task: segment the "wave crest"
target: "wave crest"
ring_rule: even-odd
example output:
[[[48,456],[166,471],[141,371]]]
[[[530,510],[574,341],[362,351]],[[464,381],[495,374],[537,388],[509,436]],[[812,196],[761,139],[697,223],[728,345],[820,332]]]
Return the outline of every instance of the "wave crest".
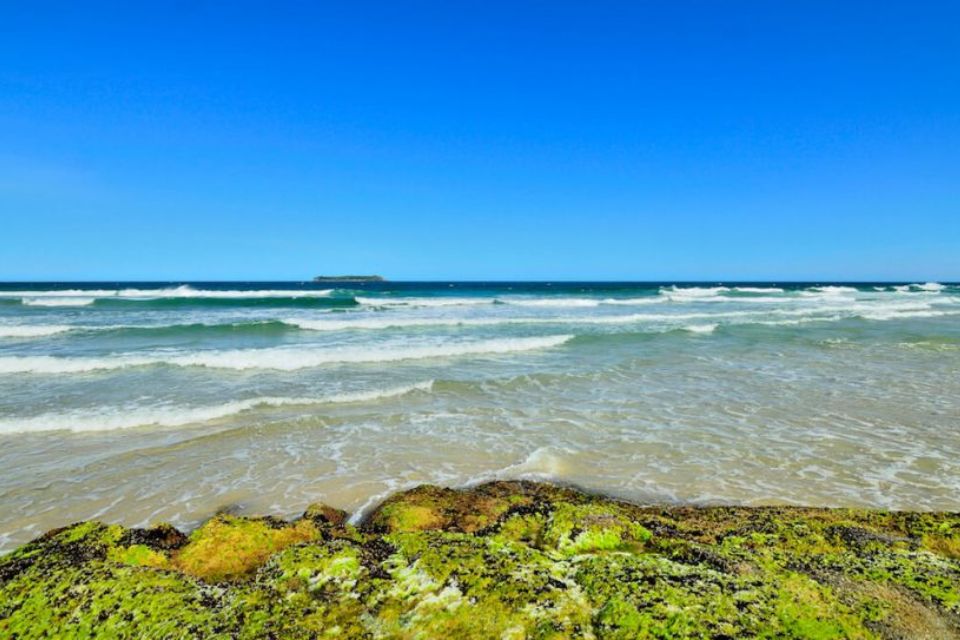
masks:
[[[210,289],[196,289],[189,285],[182,285],[177,287],[150,289],[127,288],[121,289],[85,289],[0,291],[0,297],[30,299],[35,304],[42,304],[36,300],[51,299],[103,299],[108,298],[145,300],[167,298],[201,298],[218,299],[241,298],[288,298],[329,297],[337,290],[331,289],[314,290],[306,289],[224,290]]]
[[[407,360],[498,354],[544,349],[561,345],[572,339],[572,335],[497,339],[462,343],[420,346],[340,347],[309,350],[302,348],[279,347],[256,349],[242,349],[172,354],[123,355],[100,357],[13,356],[0,358],[0,373],[82,373],[154,365],[232,369],[236,370],[265,369],[288,371],[334,364],[391,362]]]
[[[70,331],[73,327],[66,325],[0,325],[0,338],[30,338],[50,336]]]
[[[17,433],[60,430],[81,431],[101,431],[131,428],[141,426],[179,426],[203,423],[264,407],[303,406],[371,402],[406,395],[417,391],[431,392],[435,381],[428,381],[385,389],[342,393],[323,397],[260,397],[233,401],[214,406],[194,407],[171,407],[132,409],[125,408],[114,411],[55,413],[28,418],[0,420],[0,433]]]
[[[54,297],[25,297],[21,298],[21,303],[25,306],[62,307],[72,307],[92,305],[96,299],[92,297]]]

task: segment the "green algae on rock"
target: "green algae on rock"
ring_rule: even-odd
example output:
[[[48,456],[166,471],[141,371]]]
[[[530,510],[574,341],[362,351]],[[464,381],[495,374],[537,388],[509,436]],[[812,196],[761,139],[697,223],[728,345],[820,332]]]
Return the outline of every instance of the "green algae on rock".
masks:
[[[187,537],[167,524],[144,530],[89,522],[50,532],[0,559],[0,637],[25,638],[701,638],[960,638],[960,514],[775,507],[640,507],[558,486],[527,482],[495,482],[462,491],[425,486],[389,498],[358,527],[349,525],[344,512],[315,504],[297,521],[217,515]]]

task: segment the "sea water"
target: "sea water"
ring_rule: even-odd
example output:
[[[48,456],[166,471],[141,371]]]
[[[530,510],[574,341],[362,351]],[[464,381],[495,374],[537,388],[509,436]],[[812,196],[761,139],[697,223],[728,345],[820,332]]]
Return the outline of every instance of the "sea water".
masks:
[[[192,283],[0,284],[0,550],[9,550],[50,528],[89,518],[138,526],[163,520],[189,528],[224,507],[244,513],[295,515],[311,502],[322,501],[360,515],[391,492],[423,483],[459,486],[497,478],[552,479],[642,502],[841,505],[915,509],[960,510],[960,286],[935,283],[352,283]]]

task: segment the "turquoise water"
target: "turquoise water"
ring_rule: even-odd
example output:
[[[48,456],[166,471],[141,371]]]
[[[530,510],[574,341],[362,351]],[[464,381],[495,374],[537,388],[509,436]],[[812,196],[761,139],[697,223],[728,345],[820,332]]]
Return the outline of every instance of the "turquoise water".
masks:
[[[187,527],[225,506],[251,513],[293,514],[318,499],[359,513],[392,491],[424,482],[460,485],[498,477],[536,477],[566,481],[636,500],[876,506],[960,510],[960,287],[935,283],[865,284],[382,283],[339,288],[309,283],[0,284],[0,549],[9,549],[49,528],[92,517],[136,526],[163,519]]]

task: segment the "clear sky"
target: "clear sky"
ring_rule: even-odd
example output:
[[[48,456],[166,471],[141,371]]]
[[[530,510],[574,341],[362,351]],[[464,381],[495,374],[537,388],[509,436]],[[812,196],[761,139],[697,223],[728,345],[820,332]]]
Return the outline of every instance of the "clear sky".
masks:
[[[0,4],[0,279],[304,279],[318,273],[378,273],[394,279],[960,279],[960,2],[847,1],[467,2],[37,2]]]

